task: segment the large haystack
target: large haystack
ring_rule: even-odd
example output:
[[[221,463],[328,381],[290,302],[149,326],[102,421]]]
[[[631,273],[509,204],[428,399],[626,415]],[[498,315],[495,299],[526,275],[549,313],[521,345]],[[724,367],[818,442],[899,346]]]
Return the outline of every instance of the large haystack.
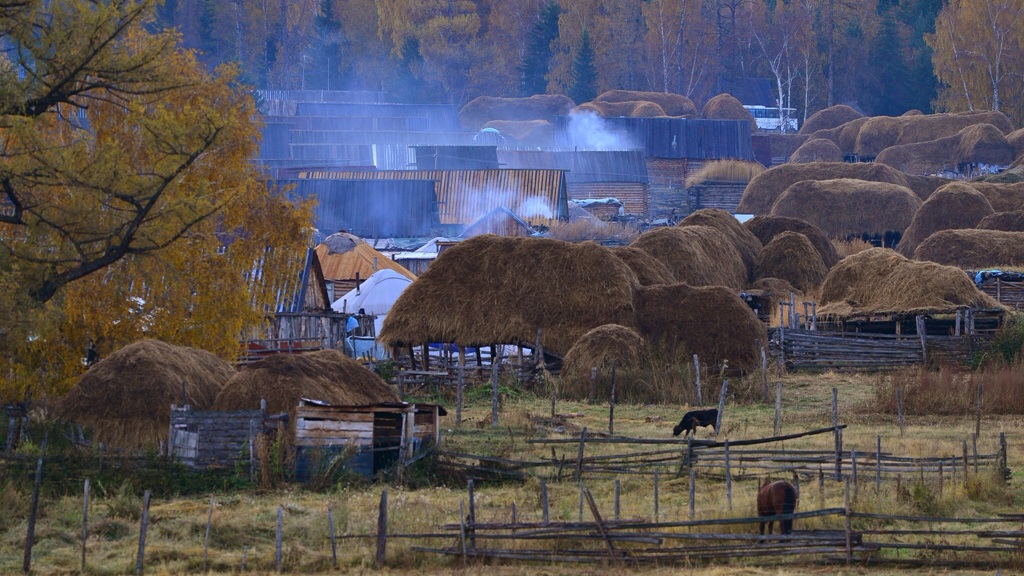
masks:
[[[616,246],[609,248],[613,254],[621,260],[632,270],[639,284],[645,286],[659,284],[670,284],[675,282],[674,276],[667,266],[644,250],[631,246]]]
[[[927,262],[911,261],[889,249],[873,248],[847,257],[830,271],[822,286],[820,304],[817,310],[819,315],[846,318],[865,315],[894,313],[907,314],[931,313],[950,311],[958,307],[987,308],[999,307],[995,301],[978,290],[967,274],[958,268]]]
[[[839,104],[818,111],[811,115],[804,123],[801,127],[799,133],[803,134],[812,135],[819,130],[836,128],[850,121],[863,117],[863,115],[851,107],[843,104]]]
[[[801,219],[817,226],[830,237],[846,237],[865,234],[872,235],[904,231],[923,202],[908,188],[901,185],[844,178],[842,179],[798,182],[785,190],[773,205],[770,216],[784,216]]]
[[[873,117],[869,116],[863,117],[850,121],[840,127],[838,137],[837,143],[845,155],[850,155],[855,154],[857,142],[861,128]]]
[[[622,90],[609,90],[596,97],[595,101],[606,102],[630,102],[643,101],[656,103],[666,115],[680,117],[680,116],[691,117],[696,116],[696,108],[692,100],[683,95],[671,93]]]
[[[898,246],[898,251],[905,256],[912,257],[918,244],[935,232],[948,229],[975,228],[982,219],[994,213],[991,205],[987,198],[968,184],[961,182],[952,182],[935,191],[919,208],[905,232]]]
[[[758,340],[762,346],[767,342],[765,326],[734,290],[718,286],[694,287],[686,283],[638,288],[635,293],[636,324],[641,335],[652,345],[660,346],[668,350],[698,355],[702,363],[715,367],[727,360],[729,368],[747,370],[758,367],[759,357],[755,344]]]
[[[624,101],[608,102],[595,100],[590,102],[584,103],[570,110],[570,114],[592,113],[602,117],[663,117],[667,115],[663,109],[656,103],[648,101]]]
[[[722,93],[713,97],[706,102],[702,111],[702,117],[706,119],[739,120],[747,121],[750,125],[752,131],[757,131],[756,121],[753,116],[742,104],[738,99],[731,95],[726,93]]]
[[[171,344],[156,340],[147,339],[132,343],[114,352],[90,368],[79,380],[72,390],[60,400],[58,411],[61,417],[92,429],[94,441],[125,449],[157,448],[160,441],[167,441],[171,404],[187,404],[199,410],[209,409],[222,386],[236,372],[230,364],[205,351]]]
[[[790,162],[798,163],[819,162],[843,162],[843,153],[833,141],[823,138],[812,137],[797,149],[789,158]]]
[[[740,255],[746,268],[748,280],[752,278],[753,267],[763,246],[760,240],[748,230],[733,216],[724,210],[708,208],[695,211],[679,222],[676,226],[707,226],[715,229],[722,233],[735,248]]]
[[[764,277],[756,280],[748,285],[745,292],[759,292],[765,295],[770,296],[774,299],[788,299],[789,295],[802,296],[802,292],[787,281],[783,279],[771,277]]]
[[[279,354],[268,357],[243,367],[226,383],[213,404],[214,410],[251,410],[260,408],[261,400],[266,400],[266,408],[269,413],[293,412],[301,398],[318,400],[335,405],[362,406],[381,403],[400,402],[396,391],[376,374],[336,349],[302,354]]]
[[[806,237],[817,252],[826,268],[830,268],[839,262],[840,258],[834,245],[825,233],[818,227],[803,220],[787,217],[765,216],[757,216],[743,223],[745,228],[755,235],[764,245],[770,243],[775,236],[788,231],[799,233]]]
[[[1018,211],[997,212],[983,218],[976,226],[977,229],[1006,231],[1015,232],[1024,232],[1024,210],[1016,210]]]
[[[1016,160],[1024,157],[1024,128],[1021,128],[1006,135],[1006,139],[1013,149],[1013,155]]]
[[[895,184],[907,186],[907,181],[901,173],[891,167],[871,163],[813,162],[812,163],[784,164],[770,168],[750,181],[745,190],[736,212],[755,214],[769,214],[777,198],[794,183],[806,180],[815,180],[854,179]]]
[[[636,367],[646,348],[645,342],[634,329],[615,324],[610,324],[597,327],[589,331],[580,338],[565,355],[561,370],[559,392],[561,397],[580,400],[588,398],[590,390],[592,368],[597,368],[599,377],[604,381],[613,364],[618,369],[626,370]],[[606,400],[609,396],[609,385],[595,385],[594,400]],[[620,401],[631,396],[630,391],[619,388],[616,395]]]
[[[725,232],[708,226],[692,225],[693,226],[656,228],[639,236],[631,245],[648,253],[663,263],[672,273],[676,282],[685,282],[694,286],[718,285],[738,290],[747,282],[748,273],[742,257]]]
[[[971,269],[1024,266],[1024,232],[1011,232],[994,230],[966,229],[938,231],[920,243],[914,253],[914,259]]]
[[[959,140],[956,152],[956,160],[959,165],[968,164],[984,164],[1002,166],[1009,165],[1014,159],[1014,148],[1007,140],[1003,132],[991,124],[976,124],[963,129],[957,134]]]
[[[957,135],[934,140],[909,144],[889,146],[880,152],[875,159],[876,163],[890,166],[908,174],[923,175],[932,174],[941,170],[953,170],[957,167],[956,154],[959,139]]]
[[[1000,112],[978,112],[970,113],[915,115],[896,117],[873,117],[862,126],[858,134],[854,152],[863,159],[875,158],[885,149],[891,146],[929,142],[953,136],[970,126],[984,124],[990,124],[1004,134],[1011,131],[1012,127],[1005,115]]]
[[[952,179],[935,176],[924,176],[920,175],[904,174],[910,189],[920,198],[924,201],[937,189],[953,181]]]
[[[459,119],[464,129],[472,131],[481,130],[489,121],[496,120],[525,121],[532,120],[544,120],[551,122],[560,116],[564,116],[575,104],[568,96],[555,94],[543,94],[522,98],[509,98],[486,96],[480,96],[466,104],[459,112]]]
[[[970,185],[980,192],[988,198],[995,212],[1020,210],[1024,210],[1024,182],[1010,183],[1005,183],[972,181]]]
[[[759,278],[778,278],[786,281],[803,292],[813,291],[822,283],[828,271],[820,256],[806,236],[796,232],[784,232],[774,237],[761,251],[754,268],[754,277]]]
[[[875,159],[884,149],[897,144],[902,126],[900,117],[876,116],[868,119],[860,128],[857,135],[854,153],[863,159]]]
[[[563,355],[582,334],[594,327],[611,323],[633,325],[632,290],[636,280],[630,268],[609,250],[590,242],[576,244],[544,238],[508,238],[482,234],[464,241],[444,251],[418,279],[405,289],[386,317],[378,339],[386,345],[419,344],[430,342],[452,342],[461,346],[477,346],[495,343],[534,342],[539,328],[545,350]]]

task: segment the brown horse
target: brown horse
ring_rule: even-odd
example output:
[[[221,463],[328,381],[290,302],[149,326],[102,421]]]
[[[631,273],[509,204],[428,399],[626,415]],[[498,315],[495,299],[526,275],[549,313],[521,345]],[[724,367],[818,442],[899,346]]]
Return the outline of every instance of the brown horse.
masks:
[[[795,512],[797,500],[797,492],[793,485],[786,481],[771,481],[767,478],[758,491],[756,502],[758,517],[771,516],[785,514],[791,514]],[[790,534],[792,530],[793,519],[779,520],[781,534]],[[772,535],[773,521],[759,522],[759,528],[760,534],[764,535],[766,522],[768,534]]]

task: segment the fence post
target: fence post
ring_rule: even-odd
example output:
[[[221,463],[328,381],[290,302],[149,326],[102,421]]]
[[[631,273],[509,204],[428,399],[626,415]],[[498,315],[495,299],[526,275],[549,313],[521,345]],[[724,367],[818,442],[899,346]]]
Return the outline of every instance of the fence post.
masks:
[[[928,360],[926,342],[927,337],[926,333],[924,315],[916,315],[915,320],[917,333],[920,339],[922,355],[922,365],[927,365]]]
[[[700,367],[697,353],[693,355],[694,373],[695,382],[696,398],[696,402],[698,406],[703,404],[701,389],[700,378]]]
[[[456,426],[460,426],[462,421],[463,394],[464,388],[465,348],[460,346],[459,349],[459,358],[456,395]]]
[[[575,478],[578,480],[582,480],[582,465],[586,438],[587,428],[583,426],[581,433],[578,447],[578,451],[576,465]]]
[[[143,573],[145,543],[148,521],[148,511],[151,493],[150,490],[145,490],[144,493],[142,507],[142,515],[140,523],[140,532],[138,544],[135,572],[137,576]]]
[[[468,499],[468,518],[467,527],[469,534],[469,546],[471,550],[475,551],[475,508],[474,485],[473,479],[469,479],[467,483]],[[545,497],[545,511],[547,502]]]
[[[375,563],[377,567],[383,567],[385,563],[387,532],[387,491],[385,488],[382,492],[379,507]],[[470,507],[472,517],[472,503]],[[475,520],[471,522],[475,525]]]
[[[582,523],[583,519],[584,488],[582,480],[578,481],[579,495],[578,520],[578,522]]]
[[[858,474],[857,466],[856,453],[855,449],[851,448],[850,452],[851,456],[851,470],[853,485],[853,492],[854,490],[853,500],[857,501],[859,493]]]
[[[831,414],[832,423],[832,427],[835,428],[838,426],[838,414],[837,409],[838,395],[838,391],[836,387],[832,387],[832,391]]]
[[[694,519],[695,511],[695,470],[691,467],[689,471],[689,519],[692,520]]]
[[[43,463],[48,437],[48,432],[44,437],[37,462],[31,499],[26,538],[24,550],[23,566],[23,570],[26,574],[30,572],[32,548],[34,544],[34,534],[41,482]]]
[[[974,472],[977,476],[978,472],[978,463],[977,440],[977,434],[972,434],[971,438],[972,444],[972,453],[974,464],[973,463]]]
[[[90,483],[89,479],[84,479],[83,500],[82,529],[81,542],[82,540],[81,551],[81,566],[80,570],[84,575],[86,567],[86,546],[88,534],[88,514],[90,487]]]
[[[620,515],[620,483],[619,479],[614,479],[614,499],[613,503],[614,519],[619,521]]]
[[[846,478],[845,483],[844,510],[845,545],[846,547],[846,564],[849,565],[852,560],[851,515],[850,502],[850,493],[849,478]]]
[[[337,551],[336,544],[335,529],[332,509],[328,506],[327,512],[329,535],[331,545],[332,561],[332,567],[337,570]],[[461,509],[461,500],[460,502],[460,511]],[[460,521],[461,519],[461,513],[460,515]]]
[[[654,518],[655,522],[658,522],[659,516],[659,474],[657,470],[655,470],[653,480],[653,506]]]
[[[614,359],[611,360],[611,382],[610,393],[609,416],[609,435],[614,434],[614,414],[616,399],[616,385],[615,372],[616,364]]]
[[[766,351],[764,346],[760,346],[761,369],[763,389],[765,402],[769,402],[769,389],[767,367],[767,360]]]
[[[498,427],[498,408],[499,396],[498,375],[501,358],[501,348],[496,344],[491,347],[494,352],[491,359],[492,363],[492,408],[491,412],[492,420],[492,427]]]
[[[780,418],[781,414],[781,404],[782,384],[781,380],[777,382],[776,389],[775,405],[774,426],[774,435],[777,436],[781,434],[781,422]]]
[[[980,382],[978,383],[977,394],[976,421],[975,422],[975,436],[980,435],[980,428],[982,408],[982,383]]]
[[[544,524],[548,524],[549,522],[548,493],[547,489],[546,480],[542,479],[540,484],[541,498],[542,516],[542,520]]]
[[[999,443],[998,464],[1001,477],[1004,481],[1008,481],[1010,473],[1007,463],[1007,445],[1004,431],[999,433]]]
[[[587,398],[587,404],[592,404],[594,401],[596,384],[597,374],[597,367],[592,365],[590,372],[590,380]]]
[[[839,482],[842,478],[842,470],[841,466],[842,454],[842,430],[837,427],[833,428],[834,434],[834,464],[835,468],[834,473],[834,479]]]
[[[725,478],[726,484],[726,495],[728,507],[731,513],[732,509],[731,489],[732,485],[729,451],[729,442],[726,438],[724,445]]]
[[[902,388],[897,387],[896,392],[897,400],[897,404],[898,426],[900,431],[900,435],[902,438],[904,431],[904,416],[902,396]]]
[[[881,479],[881,442],[880,435],[876,435],[876,463],[875,486],[875,490],[876,494],[880,491]]]
[[[717,438],[720,428],[721,422],[727,390],[728,383],[728,379],[724,379],[722,385],[720,395],[719,404],[715,427],[715,435]]]
[[[466,529],[464,511],[464,501],[460,498],[459,507],[460,540],[463,564],[465,565],[467,553],[466,538]]]

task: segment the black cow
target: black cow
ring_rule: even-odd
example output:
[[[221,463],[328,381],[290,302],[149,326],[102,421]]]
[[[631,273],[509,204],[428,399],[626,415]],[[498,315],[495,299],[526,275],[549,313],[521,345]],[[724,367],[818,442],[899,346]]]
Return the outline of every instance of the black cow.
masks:
[[[701,427],[712,426],[716,434],[718,433],[717,425],[718,415],[718,409],[714,409],[695,410],[686,413],[678,424],[673,428],[673,436],[678,436],[685,431],[684,438],[691,433],[695,433],[697,427]]]

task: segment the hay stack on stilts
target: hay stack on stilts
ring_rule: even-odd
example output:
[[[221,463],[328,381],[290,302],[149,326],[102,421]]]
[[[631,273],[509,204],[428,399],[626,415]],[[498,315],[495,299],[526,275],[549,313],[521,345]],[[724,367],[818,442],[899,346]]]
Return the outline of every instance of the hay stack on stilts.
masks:
[[[789,231],[799,233],[806,237],[820,256],[826,268],[830,268],[839,262],[840,258],[833,243],[821,229],[814,225],[799,219],[786,217],[768,216],[757,216],[743,223],[743,226],[756,236],[766,246],[776,235]]]
[[[640,235],[631,245],[646,252],[666,265],[677,282],[685,282],[694,286],[718,285],[738,290],[747,282],[748,273],[742,257],[725,233],[718,229],[700,225],[659,228]]]
[[[601,381],[599,386],[595,387],[594,399],[607,400],[610,396],[610,387],[607,376],[613,363],[617,371],[621,373],[634,367],[645,353],[646,343],[634,329],[615,324],[610,324],[597,327],[587,332],[575,343],[565,356],[561,370],[559,393],[564,398],[581,400],[589,397],[591,382],[591,369],[596,367]],[[625,388],[619,387],[616,395],[618,400],[628,402],[634,393]]]
[[[677,224],[678,227],[695,226],[707,226],[718,230],[736,249],[739,253],[747,270],[748,279],[752,277],[753,268],[759,253],[763,247],[762,242],[748,230],[733,216],[726,211],[718,209],[707,208],[697,210],[689,215]]]
[[[717,286],[696,287],[681,283],[670,285],[640,287],[635,292],[636,325],[641,336],[652,346],[656,346],[666,353],[698,354],[701,361],[715,367],[726,360],[731,369],[750,370],[759,366],[759,354],[755,349],[755,341],[767,342],[765,326],[733,289]]]
[[[62,418],[82,425],[92,431],[94,441],[125,449],[154,449],[167,440],[171,405],[187,404],[196,409],[204,410],[210,408],[222,386],[236,372],[229,363],[205,351],[146,338],[123,347],[91,367],[59,402],[58,412]]]
[[[968,184],[960,182],[954,182],[944,186],[931,195],[919,208],[905,232],[898,246],[898,251],[905,256],[912,257],[918,244],[937,231],[949,229],[975,228],[982,219],[994,213],[991,205],[987,198]]]
[[[783,232],[772,239],[760,252],[754,270],[755,278],[778,278],[786,281],[803,292],[809,292],[818,289],[829,271],[819,254],[805,235],[795,232]]]
[[[770,168],[750,181],[745,189],[736,212],[755,214],[769,214],[776,200],[788,188],[799,181],[816,180],[853,179],[875,182],[882,182],[907,186],[908,182],[902,174],[889,166],[865,163],[825,162],[814,162],[810,163],[784,164]]]
[[[641,249],[631,246],[616,246],[608,249],[628,266],[634,273],[639,284],[645,286],[659,284],[670,284],[675,282],[675,278],[666,265]]]
[[[1006,231],[1013,232],[1024,232],[1024,210],[1017,210],[1019,211],[997,212],[983,218],[976,226],[977,229]]]
[[[940,231],[930,236],[918,245],[914,253],[914,259],[971,269],[1013,266],[1024,266],[1024,232],[1012,232],[993,230],[969,230],[962,229]]]
[[[812,135],[819,130],[832,129],[839,127],[846,123],[863,117],[863,115],[851,107],[843,104],[839,104],[818,111],[813,114],[804,122],[799,131],[800,134]]]
[[[973,282],[963,270],[930,262],[920,262],[909,260],[889,249],[873,248],[845,258],[830,271],[822,286],[818,315],[843,318],[875,314],[918,314],[949,311],[959,307],[984,308],[997,308],[999,304],[976,288]]]

